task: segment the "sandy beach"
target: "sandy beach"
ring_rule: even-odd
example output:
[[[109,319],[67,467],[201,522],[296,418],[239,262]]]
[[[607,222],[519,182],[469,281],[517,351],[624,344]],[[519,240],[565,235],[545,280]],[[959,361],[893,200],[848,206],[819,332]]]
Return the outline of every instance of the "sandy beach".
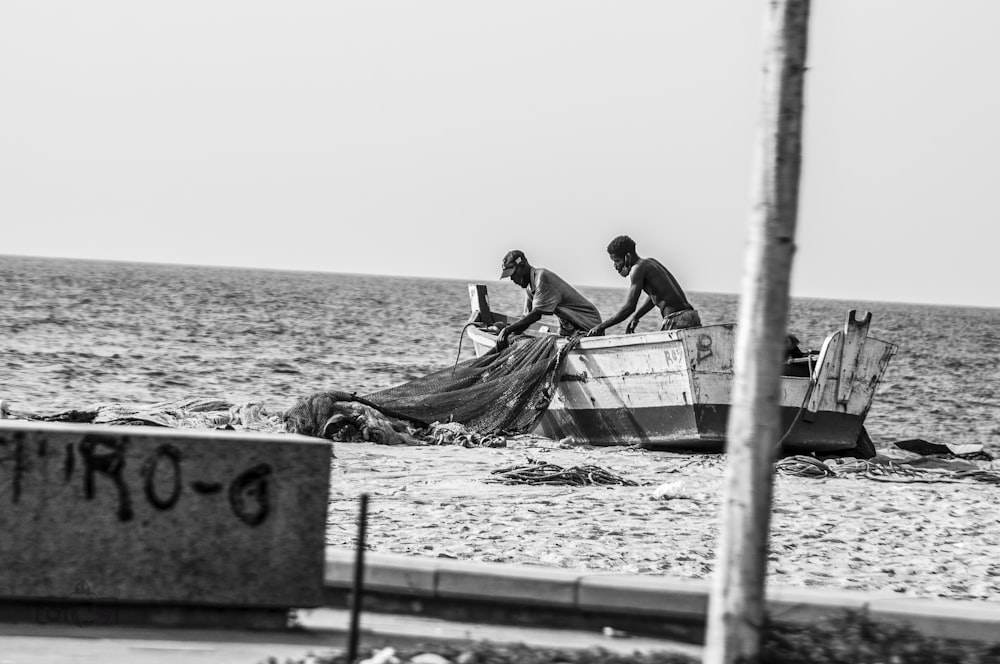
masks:
[[[698,579],[710,576],[719,528],[719,507],[724,485],[724,455],[684,455],[627,448],[561,448],[545,438],[518,437],[506,448],[412,447],[351,443],[335,443],[327,544],[340,548],[354,547],[359,494],[369,492],[368,548],[373,551],[480,561],[544,565],[562,568]],[[776,474],[768,583],[777,586],[806,586],[897,593],[901,596],[1000,600],[1000,492],[998,485],[972,481],[881,482],[859,477],[810,478]],[[543,486],[509,485],[489,482],[493,470],[523,463],[529,458],[563,466],[596,465],[636,482],[639,486]],[[988,469],[998,462],[980,462],[980,467]]]

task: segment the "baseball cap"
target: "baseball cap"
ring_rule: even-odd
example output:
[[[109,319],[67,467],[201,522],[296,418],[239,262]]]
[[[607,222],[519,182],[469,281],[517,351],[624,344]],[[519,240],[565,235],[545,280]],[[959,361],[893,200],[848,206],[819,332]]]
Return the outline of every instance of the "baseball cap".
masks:
[[[509,277],[512,275],[517,265],[522,262],[526,262],[526,258],[523,252],[519,250],[511,250],[504,256],[502,264],[502,272],[500,276],[501,279]]]

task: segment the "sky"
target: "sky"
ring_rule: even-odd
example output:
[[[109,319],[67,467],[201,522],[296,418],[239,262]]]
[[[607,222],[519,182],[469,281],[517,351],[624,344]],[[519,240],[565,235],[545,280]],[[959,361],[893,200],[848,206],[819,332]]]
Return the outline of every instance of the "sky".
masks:
[[[576,285],[626,287],[607,258],[606,245],[617,234],[632,235],[640,255],[660,258],[689,292],[740,293],[761,82],[764,0],[510,0],[506,2],[349,0],[332,1],[176,0],[158,3],[102,0],[0,0],[0,254],[10,254],[495,280],[503,254],[514,247]],[[996,84],[1000,63],[1000,3],[995,0],[813,0],[810,27],[803,163],[792,296],[1000,307],[1000,87]]]

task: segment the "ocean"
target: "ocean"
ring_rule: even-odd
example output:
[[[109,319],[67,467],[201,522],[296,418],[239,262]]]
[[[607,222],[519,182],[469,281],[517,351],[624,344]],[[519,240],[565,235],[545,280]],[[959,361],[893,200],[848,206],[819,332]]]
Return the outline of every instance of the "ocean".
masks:
[[[300,396],[331,389],[367,394],[452,365],[460,355],[460,333],[470,312],[466,280],[456,280],[7,256],[0,256],[0,397],[19,410],[49,412],[107,402],[148,403],[193,397],[214,397],[234,402],[261,401],[269,409],[286,409]],[[954,444],[979,443],[1000,452],[1000,309],[802,298],[792,299],[788,329],[799,337],[802,349],[820,347],[825,336],[842,326],[849,309],[873,312],[870,335],[900,346],[885,374],[865,426],[878,446],[909,437]],[[705,324],[736,321],[737,295],[688,291]],[[503,311],[520,310],[524,293],[510,282],[487,281],[493,309]],[[616,311],[626,293],[622,288],[580,288],[606,317]],[[656,316],[648,315],[639,330],[655,330]],[[461,346],[461,359],[473,357],[468,339]]]

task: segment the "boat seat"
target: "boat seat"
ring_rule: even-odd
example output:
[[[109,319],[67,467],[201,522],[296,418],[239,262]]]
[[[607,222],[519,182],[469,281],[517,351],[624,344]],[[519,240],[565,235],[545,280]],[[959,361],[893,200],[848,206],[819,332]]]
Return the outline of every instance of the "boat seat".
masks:
[[[799,358],[791,358],[786,360],[782,367],[782,376],[795,377],[810,377],[815,366],[818,352],[814,351],[810,351],[809,355]]]

